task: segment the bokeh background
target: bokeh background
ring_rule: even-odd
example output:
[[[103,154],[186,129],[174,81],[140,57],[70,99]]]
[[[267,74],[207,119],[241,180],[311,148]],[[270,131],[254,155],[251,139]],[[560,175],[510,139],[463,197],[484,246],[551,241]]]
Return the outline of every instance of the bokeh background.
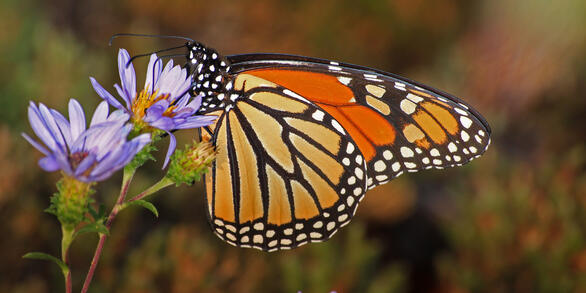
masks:
[[[271,254],[228,246],[212,234],[205,215],[202,185],[164,190],[153,198],[161,214],[155,219],[146,209],[127,209],[116,219],[90,292],[324,292],[556,292],[586,292],[586,2],[579,0],[528,0],[506,1],[420,0],[312,1],[308,0],[194,1],[131,0],[127,1],[7,0],[0,1],[0,256],[0,292],[59,292],[63,290],[61,274],[55,264],[20,258],[27,251],[44,251],[58,256],[60,235],[57,219],[44,212],[59,175],[43,173],[35,164],[41,155],[21,138],[20,131],[31,132],[25,115],[28,100],[39,101],[65,112],[68,98],[79,98],[90,113],[100,100],[88,83],[90,74],[106,85],[118,82],[115,57],[119,46],[137,54],[177,45],[178,41],[140,38],[118,39],[111,48],[106,43],[111,34],[124,32],[183,35],[201,41],[226,54],[253,52],[277,52],[306,55],[374,67],[414,79],[462,97],[485,115],[493,130],[493,143],[486,154],[465,167],[405,175],[368,193],[352,223],[326,243],[309,245],[290,251]],[[73,244],[71,254],[75,292],[79,290],[97,241],[96,235],[84,235]],[[131,192],[138,192],[160,177],[160,160],[141,169]],[[119,175],[100,185],[95,198],[111,208],[120,183]],[[142,77],[147,59],[139,60],[137,70]],[[186,131],[180,139],[188,142],[194,133]]]

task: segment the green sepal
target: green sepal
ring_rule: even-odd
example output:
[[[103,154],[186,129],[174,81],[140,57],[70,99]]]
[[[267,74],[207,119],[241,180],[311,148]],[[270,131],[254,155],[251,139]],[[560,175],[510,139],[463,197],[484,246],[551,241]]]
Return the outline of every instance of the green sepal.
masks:
[[[156,217],[158,218],[159,215],[157,210],[155,206],[150,202],[143,200],[136,200],[132,201],[124,203],[121,209],[121,210],[126,208],[130,206],[137,205],[145,208],[152,212],[155,216]]]
[[[61,260],[58,258],[49,254],[41,252],[29,252],[22,256],[23,258],[28,259],[33,259],[44,260],[53,262],[59,266],[64,276],[68,274],[69,270],[68,266]]]
[[[56,216],[61,224],[67,227],[67,229],[73,229],[85,220],[89,205],[92,200],[90,197],[95,191],[91,187],[96,183],[87,183],[79,181],[72,177],[68,176],[64,176],[56,185],[58,190],[50,199],[51,205],[44,211]]]

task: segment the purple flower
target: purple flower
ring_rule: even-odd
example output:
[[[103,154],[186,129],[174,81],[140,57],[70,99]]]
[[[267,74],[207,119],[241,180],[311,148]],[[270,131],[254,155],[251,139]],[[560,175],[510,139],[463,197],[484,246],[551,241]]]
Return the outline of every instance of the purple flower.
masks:
[[[25,139],[46,156],[39,160],[40,167],[48,172],[61,170],[70,176],[84,182],[92,182],[105,180],[115,172],[130,162],[133,158],[145,145],[151,141],[150,134],[142,134],[127,142],[127,135],[132,129],[132,125],[127,122],[130,116],[122,111],[115,111],[109,114],[107,102],[100,103],[94,113],[90,123],[90,127],[86,129],[86,121],[83,109],[75,99],[70,99],[69,104],[69,121],[60,113],[53,109],[48,108],[41,102],[38,107],[31,101],[28,110],[28,118],[34,132],[43,144],[22,133]]]
[[[179,129],[190,129],[209,125],[215,120],[216,116],[208,116],[194,115],[201,105],[202,97],[198,96],[193,99],[189,93],[192,82],[192,76],[179,66],[173,66],[172,59],[162,69],[162,61],[157,58],[156,54],[152,54],[148,65],[144,88],[138,94],[136,88],[136,75],[132,64],[128,64],[130,57],[126,49],[120,49],[118,56],[118,67],[121,81],[121,85],[115,84],[115,88],[125,105],[102,87],[94,78],[90,77],[91,82],[96,92],[111,105],[128,113],[132,122],[142,129],[149,127],[164,131],[170,136],[170,143],[163,167],[167,165],[168,161],[176,146],[176,140],[171,131]]]

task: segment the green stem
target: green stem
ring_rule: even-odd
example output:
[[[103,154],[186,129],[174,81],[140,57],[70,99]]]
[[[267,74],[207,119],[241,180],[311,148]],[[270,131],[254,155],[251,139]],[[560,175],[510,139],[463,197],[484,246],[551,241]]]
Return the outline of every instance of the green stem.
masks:
[[[174,183],[171,179],[167,177],[163,177],[160,181],[151,186],[142,192],[131,199],[127,201],[127,203],[132,202],[137,200],[141,200],[150,195],[160,190],[173,184]]]
[[[61,269],[65,279],[65,287],[66,293],[72,293],[72,285],[71,272],[67,265],[69,265],[68,260],[68,251],[72,241],[73,241],[74,230],[73,228],[69,228],[62,224],[61,258],[66,267]]]

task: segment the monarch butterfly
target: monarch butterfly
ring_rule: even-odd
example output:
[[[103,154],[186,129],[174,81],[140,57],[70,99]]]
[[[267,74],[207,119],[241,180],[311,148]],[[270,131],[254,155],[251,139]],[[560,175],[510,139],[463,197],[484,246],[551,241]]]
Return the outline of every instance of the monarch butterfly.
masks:
[[[216,146],[217,158],[205,180],[208,217],[215,234],[232,245],[271,251],[294,248],[307,243],[328,240],[341,227],[349,223],[366,191],[404,173],[433,168],[439,169],[462,165],[481,155],[490,143],[490,126],[480,114],[461,100],[443,92],[399,76],[374,69],[314,58],[277,54],[251,54],[223,56],[213,49],[191,40],[187,42],[187,65],[194,77],[192,89],[194,95],[203,95],[203,101],[198,114],[218,116],[217,122],[201,131],[202,139],[210,141]]]

